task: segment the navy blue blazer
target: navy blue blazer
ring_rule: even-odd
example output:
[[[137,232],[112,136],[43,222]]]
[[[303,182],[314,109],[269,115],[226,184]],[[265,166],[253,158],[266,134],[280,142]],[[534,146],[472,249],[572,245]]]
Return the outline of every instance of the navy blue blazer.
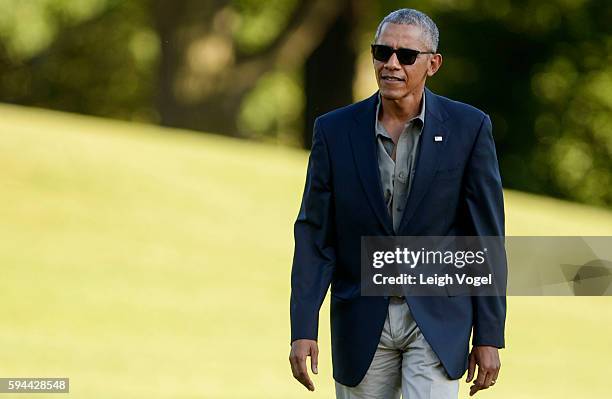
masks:
[[[356,386],[363,379],[376,351],[386,317],[389,298],[360,296],[360,248],[362,236],[394,235],[393,224],[384,201],[376,153],[375,114],[378,97],[377,92],[369,98],[316,118],[302,202],[294,228],[295,246],[291,279],[291,339],[318,339],[319,309],[331,284],[331,327],[333,374],[336,381],[348,386]],[[435,94],[425,88],[426,116],[416,160],[413,184],[397,234],[409,236],[501,236],[505,235],[502,185],[489,116],[476,108]],[[437,355],[450,378],[459,379],[467,368],[470,336],[473,331],[472,344],[504,347],[504,331],[506,308],[505,297],[473,297],[465,296],[425,297],[411,296],[406,299],[416,323]],[[433,136],[442,136],[442,141],[435,141]]]

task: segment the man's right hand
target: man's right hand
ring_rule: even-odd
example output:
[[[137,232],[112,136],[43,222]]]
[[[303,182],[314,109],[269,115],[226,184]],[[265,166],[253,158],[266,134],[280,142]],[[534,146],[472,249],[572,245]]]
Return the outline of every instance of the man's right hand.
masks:
[[[299,339],[292,342],[291,346],[291,350],[289,358],[293,375],[296,379],[310,391],[314,391],[315,389],[314,385],[307,372],[306,359],[309,355],[311,358],[311,369],[314,374],[318,374],[318,346],[317,341],[306,339]]]

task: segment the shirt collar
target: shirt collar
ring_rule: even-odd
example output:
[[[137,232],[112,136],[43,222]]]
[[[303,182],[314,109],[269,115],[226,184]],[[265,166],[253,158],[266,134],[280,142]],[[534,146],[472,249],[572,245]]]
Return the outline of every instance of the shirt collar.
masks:
[[[378,101],[376,109],[376,113],[375,117],[376,123],[376,134],[385,136],[389,137],[387,132],[382,126],[379,120],[379,112],[382,102],[382,98],[379,91],[378,93]],[[425,92],[423,92],[422,98],[420,106],[420,110],[419,114],[405,123],[407,124],[416,119],[418,119],[423,125],[425,120],[425,98],[426,100]]]

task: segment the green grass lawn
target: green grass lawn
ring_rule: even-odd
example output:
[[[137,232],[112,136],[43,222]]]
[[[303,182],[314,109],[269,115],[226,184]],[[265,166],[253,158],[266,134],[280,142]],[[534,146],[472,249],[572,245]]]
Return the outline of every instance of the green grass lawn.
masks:
[[[333,398],[327,301],[322,310],[320,339],[321,357],[315,393],[309,393],[292,378],[288,362],[289,341],[288,298],[293,239],[292,230],[304,184],[307,153],[224,137],[2,105],[0,127],[0,377],[64,376],[71,378],[71,398]],[[502,352],[502,373],[496,387],[477,396],[501,398],[609,398],[612,325],[612,298],[558,297],[509,298],[507,349]],[[612,212],[525,194],[506,191],[507,231],[509,235],[612,235]],[[60,397],[52,394],[22,395],[18,398]],[[467,396],[467,385],[462,383],[462,397]]]

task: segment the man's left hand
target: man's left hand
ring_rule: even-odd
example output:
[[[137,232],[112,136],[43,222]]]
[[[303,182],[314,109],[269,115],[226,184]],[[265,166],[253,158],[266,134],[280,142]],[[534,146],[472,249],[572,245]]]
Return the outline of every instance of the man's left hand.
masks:
[[[480,390],[486,389],[495,384],[498,376],[501,365],[499,357],[498,348],[491,346],[474,346],[469,356],[469,364],[466,382],[470,382],[474,377],[477,365],[478,367],[478,372],[477,377],[470,388],[470,396],[472,396]]]

